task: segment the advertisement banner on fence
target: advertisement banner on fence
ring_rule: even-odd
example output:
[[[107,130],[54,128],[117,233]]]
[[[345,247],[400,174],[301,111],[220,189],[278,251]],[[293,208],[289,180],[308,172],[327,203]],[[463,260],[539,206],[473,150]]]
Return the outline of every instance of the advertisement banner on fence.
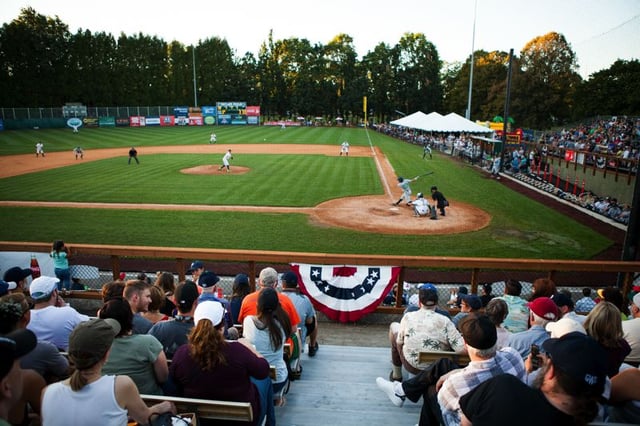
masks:
[[[204,106],[201,108],[201,112],[203,116],[215,116],[217,112],[217,108],[214,106]]]
[[[259,116],[247,116],[247,124],[252,125],[259,125]]]
[[[100,117],[99,120],[99,126],[102,127],[115,127],[116,125],[116,121],[115,117]]]
[[[187,123],[191,126],[202,126],[203,124],[203,117],[201,116],[189,116],[188,119],[189,119],[189,123]]]
[[[117,117],[115,120],[116,126],[119,127],[127,127],[130,125],[130,121],[128,117]]]
[[[160,126],[161,122],[160,117],[146,117],[145,120],[145,125],[148,126]]]
[[[216,120],[217,108],[214,106],[203,106],[202,109],[202,114],[205,126],[206,125],[214,125],[216,124]]]
[[[188,115],[189,107],[185,106],[178,106],[174,107],[174,116],[177,117],[187,117]]]
[[[141,127],[145,126],[145,117],[143,116],[133,116],[129,117],[129,122],[131,127]]]
[[[83,121],[79,118],[73,117],[74,118],[69,118],[66,123],[68,127],[70,127],[75,131],[73,132],[77,133],[79,128],[83,125]]]
[[[82,126],[95,128],[99,126],[99,121],[98,117],[84,117],[83,119],[82,117],[83,124],[84,125]]]
[[[163,126],[174,126],[175,124],[175,118],[174,116],[164,115],[162,116],[160,116],[160,125]]]
[[[260,114],[260,106],[247,106],[246,109],[246,115],[249,116],[259,116]]]

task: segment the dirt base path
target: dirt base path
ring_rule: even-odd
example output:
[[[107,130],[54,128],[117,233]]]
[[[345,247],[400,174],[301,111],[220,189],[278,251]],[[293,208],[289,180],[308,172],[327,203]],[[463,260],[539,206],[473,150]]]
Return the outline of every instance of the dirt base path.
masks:
[[[319,226],[338,227],[362,231],[386,234],[447,234],[474,231],[488,226],[491,219],[490,215],[477,207],[452,200],[446,216],[433,220],[424,217],[415,218],[411,207],[390,205],[402,194],[396,183],[396,174],[384,154],[376,148],[364,147],[351,147],[348,155],[374,157],[386,195],[341,198],[328,201],[312,208],[188,205],[104,203],[63,203],[2,201],[1,206],[38,206],[82,208],[227,211],[297,213],[308,214],[311,222]],[[47,154],[44,158],[36,158],[35,154],[7,156],[0,157],[0,178],[8,177],[76,164],[81,161],[94,161],[121,156],[125,162],[128,156],[128,149],[111,149],[85,150],[84,159],[76,160],[72,152],[56,152]],[[232,145],[233,154],[274,154],[278,153],[295,154],[312,154],[339,157],[340,147],[330,145],[254,144]],[[222,144],[149,147],[136,148],[144,166],[144,155],[164,153],[215,154],[222,155],[230,146]],[[181,170],[182,173],[205,174],[221,174],[227,172],[218,170],[218,166],[208,164]],[[250,169],[241,165],[232,164],[230,174],[250,173]],[[335,161],[349,161],[345,157]]]

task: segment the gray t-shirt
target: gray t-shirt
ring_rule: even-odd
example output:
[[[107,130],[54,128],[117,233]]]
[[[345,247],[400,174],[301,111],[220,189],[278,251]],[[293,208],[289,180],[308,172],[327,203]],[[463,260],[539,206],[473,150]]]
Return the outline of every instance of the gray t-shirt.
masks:
[[[20,363],[22,369],[33,369],[44,377],[53,376],[61,378],[67,376],[69,372],[69,365],[68,361],[58,350],[52,343],[45,341],[38,341],[34,350],[21,358]]]
[[[148,334],[152,335],[158,339],[162,345],[167,358],[172,359],[173,355],[178,348],[188,342],[187,336],[195,324],[192,319],[186,320],[180,320],[172,319],[165,321],[160,321],[153,325]]]

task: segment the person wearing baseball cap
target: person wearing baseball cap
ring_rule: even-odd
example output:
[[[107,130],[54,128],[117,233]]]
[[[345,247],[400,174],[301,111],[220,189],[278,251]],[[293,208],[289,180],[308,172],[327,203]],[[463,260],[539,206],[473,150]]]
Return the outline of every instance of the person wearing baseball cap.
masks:
[[[4,424],[8,425],[9,415],[14,406],[21,400],[23,393],[24,386],[23,381],[23,371],[20,366],[20,358],[32,351],[36,347],[37,339],[34,333],[29,330],[24,329],[20,329],[0,337],[0,424]]]
[[[59,281],[57,278],[44,275],[33,280],[29,287],[30,294],[34,302],[34,307],[31,311],[31,319],[27,327],[35,333],[39,340],[44,340],[53,343],[59,350],[66,351],[68,346],[68,339],[69,335],[76,325],[89,319],[87,315],[81,314],[72,307],[65,303],[58,293],[58,285]]]
[[[550,338],[558,338],[566,334],[574,332],[578,332],[583,334],[587,334],[585,329],[582,324],[568,317],[564,317],[555,322],[548,322],[545,328],[550,334]]]
[[[480,297],[474,294],[462,294],[461,299],[460,312],[455,315],[452,319],[453,322],[457,327],[461,320],[471,313],[476,312],[482,308],[482,301]]]
[[[205,266],[203,262],[198,260],[194,260],[187,271],[187,274],[191,274],[192,276],[192,281],[196,283],[196,284],[200,284],[198,282],[200,276],[205,270]]]
[[[429,289],[435,291],[437,295],[438,290],[434,284],[428,282],[421,284],[417,287],[418,292],[410,296],[408,305],[403,314],[416,311],[420,309],[419,302],[419,290],[427,290]],[[435,312],[444,316],[451,320],[451,316],[448,310],[436,305]]]
[[[9,284],[9,292],[18,291],[24,291],[26,283],[26,278],[32,275],[31,269],[27,268],[23,268],[17,266],[10,268],[5,272],[2,279]]]
[[[196,284],[190,280],[177,285],[174,293],[174,297],[178,312],[173,318],[167,321],[160,321],[153,325],[148,334],[152,335],[158,339],[162,345],[167,358],[171,359],[177,348],[188,342],[187,337],[194,325],[193,315],[198,303],[198,292]]]
[[[236,340],[240,334],[234,326],[231,316],[231,311],[229,303],[224,297],[218,297],[217,293],[218,285],[220,278],[212,271],[206,270],[199,276],[198,284],[201,290],[201,293],[198,299],[198,303],[201,303],[205,301],[214,301],[219,303],[224,307],[225,333],[225,337],[231,340]]]
[[[545,328],[548,323],[558,320],[558,310],[556,305],[550,297],[539,297],[528,303],[530,328],[522,332],[512,334],[507,343],[507,345],[517,350],[524,360],[529,355],[532,343],[541,348],[543,342],[547,340],[550,336]]]
[[[272,387],[268,387],[263,397],[253,379],[263,381],[270,386],[271,382],[269,375],[270,365],[244,338],[237,341],[226,341],[224,337],[224,309],[219,302],[209,300],[198,303],[194,313],[195,325],[188,337],[188,344],[178,348],[174,354],[170,368],[170,372],[178,390],[178,396],[188,396],[192,398],[249,402],[252,407],[254,424],[261,424],[260,410],[268,400],[268,389],[272,390],[269,403],[273,404],[273,394]]]
[[[571,297],[565,293],[559,292],[550,297],[554,302],[558,308],[560,318],[569,318],[583,325],[586,320],[586,315],[579,315],[575,313],[574,308],[574,303]]]
[[[391,349],[391,358],[392,370],[389,376],[389,381],[402,381],[402,368],[413,374],[417,374],[429,365],[420,362],[418,354],[422,351],[451,351],[459,353],[464,352],[464,340],[451,320],[435,312],[439,300],[437,291],[430,288],[419,289],[420,310],[404,314],[400,322],[391,322],[389,329],[389,337]]]
[[[10,291],[15,289],[17,287],[15,282],[8,283],[3,280],[0,280],[0,297],[5,295],[9,293]]]
[[[141,398],[138,390],[132,379],[125,375],[102,375],[102,369],[110,352],[115,336],[119,334],[121,329],[119,322],[114,319],[92,319],[78,325],[69,336],[69,358],[76,368],[69,379],[49,385],[44,391],[42,399],[42,414],[43,424],[81,425],[89,423],[112,424],[126,424],[129,417],[144,425],[155,415],[166,412],[176,413],[176,407],[171,402],[163,402],[148,408]]]
[[[499,375],[485,382],[472,391],[461,397],[462,424],[564,425],[587,424],[595,418],[598,412],[598,401],[604,390],[606,378],[606,352],[592,337],[574,331],[559,338],[552,338],[545,341],[541,347],[547,355],[543,357],[543,362],[538,375],[531,387],[511,375]]]

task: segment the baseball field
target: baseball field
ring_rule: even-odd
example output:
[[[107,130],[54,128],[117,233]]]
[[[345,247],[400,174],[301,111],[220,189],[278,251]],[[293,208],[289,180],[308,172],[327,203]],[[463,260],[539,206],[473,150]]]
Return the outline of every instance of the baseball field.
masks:
[[[502,185],[474,166],[456,161],[446,154],[435,152],[433,159],[422,160],[422,147],[407,144],[368,129],[339,127],[202,127],[81,129],[76,135],[69,129],[0,131],[0,241],[51,241],[62,238],[70,244],[80,243],[340,253],[564,259],[589,259],[609,247],[612,242],[599,233],[548,207]],[[414,196],[421,191],[429,198],[431,185],[437,185],[451,203],[446,216],[434,221],[413,216],[410,207],[390,205],[400,197],[396,176],[413,177],[428,173],[411,184]],[[226,150],[232,149],[230,173],[219,169]],[[130,147],[136,147],[140,164],[127,162]],[[340,155],[340,144],[346,139],[350,144],[349,158]],[[45,157],[35,157],[35,143],[44,143]],[[84,149],[84,158],[77,160],[71,150],[78,145]],[[217,134],[217,144],[209,144],[211,131]]]

